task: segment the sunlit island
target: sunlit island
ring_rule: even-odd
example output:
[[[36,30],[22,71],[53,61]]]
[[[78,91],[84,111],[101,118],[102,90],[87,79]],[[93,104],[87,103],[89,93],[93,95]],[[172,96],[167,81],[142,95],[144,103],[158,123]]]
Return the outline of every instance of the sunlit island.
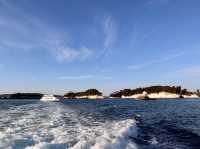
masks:
[[[182,89],[181,86],[151,86],[149,87],[140,88],[132,89],[126,89],[118,91],[115,92],[110,95],[110,98],[125,98],[142,99],[163,99],[161,98],[168,99],[187,98],[200,98],[200,94],[198,89],[196,92],[193,92],[189,91],[186,89]]]
[[[200,94],[198,89],[196,92],[193,92],[189,91],[186,89],[182,89],[181,86],[152,86],[148,87],[132,89],[125,89],[111,93],[109,97],[106,97],[102,96],[102,93],[95,89],[91,89],[87,90],[84,92],[69,92],[64,95],[64,98],[67,99],[98,99],[111,98],[118,99],[116,98],[129,99],[142,99],[146,100],[151,99],[163,99],[161,98],[168,99],[187,98],[200,98]]]
[[[0,99],[41,99],[43,96],[43,94],[39,93],[15,93],[11,94],[2,94],[0,95]]]
[[[149,87],[140,88],[132,89],[125,89],[117,91],[114,92],[109,95],[111,96],[103,96],[102,92],[101,92],[96,89],[89,89],[85,91],[79,92],[71,92],[71,91],[67,93],[63,96],[59,95],[51,95],[54,96],[60,99],[64,100],[71,99],[110,99],[108,98],[117,99],[140,99],[144,100],[163,99],[170,99],[189,98],[200,98],[200,93],[198,89],[195,93],[187,90],[188,89],[182,89],[181,86],[151,86]],[[0,95],[0,99],[42,99],[47,96],[43,95],[45,94],[35,93],[17,93],[13,94],[4,94]]]
[[[104,99],[104,97],[101,92],[96,89],[88,89],[88,90],[81,92],[71,92],[71,91],[67,93],[64,95],[64,99]]]

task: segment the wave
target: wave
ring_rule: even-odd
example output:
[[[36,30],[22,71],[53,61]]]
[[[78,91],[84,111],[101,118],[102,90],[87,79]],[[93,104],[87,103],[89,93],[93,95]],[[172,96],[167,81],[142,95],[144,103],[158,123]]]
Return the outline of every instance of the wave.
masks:
[[[135,121],[133,120],[126,120],[124,121],[118,122],[114,124],[111,124],[109,127],[105,128],[102,127],[101,129],[99,128],[95,130],[96,129],[88,128],[82,128],[82,130],[79,137],[77,143],[73,146],[68,148],[71,149],[123,149],[137,149],[136,144],[135,144],[129,140],[129,136],[135,135],[137,134],[135,126]],[[43,142],[41,142],[33,146],[26,147],[26,149],[48,149],[52,148],[56,149],[67,148],[64,144],[58,144],[54,139],[51,143]],[[102,133],[102,135],[98,135],[98,133]],[[63,141],[66,140],[65,138]],[[113,128],[108,128],[111,127]]]
[[[127,120],[126,120],[118,122],[113,122],[110,124],[109,122],[104,125],[96,130],[93,130],[93,133],[87,134],[88,133],[84,131],[86,130],[82,130],[80,138],[77,144],[70,148],[71,149],[96,149],[137,149],[136,144],[135,144],[130,140],[129,139],[130,136],[137,136],[137,133],[136,124],[135,120],[129,119]],[[101,133],[101,135],[96,135],[96,133]],[[92,131],[88,129],[89,130],[88,132]],[[90,136],[89,137],[89,138],[86,137]]]

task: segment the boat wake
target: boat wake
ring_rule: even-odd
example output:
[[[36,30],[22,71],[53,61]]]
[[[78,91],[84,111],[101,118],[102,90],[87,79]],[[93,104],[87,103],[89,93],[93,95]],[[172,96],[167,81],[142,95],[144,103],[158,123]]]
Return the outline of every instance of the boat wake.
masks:
[[[98,127],[94,128],[81,128],[81,133],[79,137],[79,141],[72,147],[69,149],[81,149],[79,148],[88,149],[88,148],[95,149],[136,149],[136,145],[132,142],[129,139],[130,136],[136,136],[137,134],[135,123],[135,120],[131,120],[129,119],[124,121],[114,122],[110,123],[108,122]]]
[[[17,149],[21,148],[30,149],[123,149],[136,149],[137,147],[131,138],[137,137],[137,132],[136,121],[133,119],[129,119],[117,121],[106,120],[104,121],[92,120],[91,116],[83,113],[81,115],[79,110],[59,103],[48,103],[42,104],[38,102],[39,105],[35,104],[17,106],[1,112],[0,119],[1,123],[0,136],[0,148],[10,148]]]

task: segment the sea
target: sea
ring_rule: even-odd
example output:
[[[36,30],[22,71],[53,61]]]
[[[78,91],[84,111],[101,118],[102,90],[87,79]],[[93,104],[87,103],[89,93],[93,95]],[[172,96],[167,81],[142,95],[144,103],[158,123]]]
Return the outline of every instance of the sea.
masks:
[[[94,100],[79,100],[75,99],[69,100],[65,100],[58,102],[44,102],[37,100],[18,100],[0,100],[0,149],[200,149],[200,100],[194,99],[164,100],[148,100],[150,101],[127,99],[116,99]]]

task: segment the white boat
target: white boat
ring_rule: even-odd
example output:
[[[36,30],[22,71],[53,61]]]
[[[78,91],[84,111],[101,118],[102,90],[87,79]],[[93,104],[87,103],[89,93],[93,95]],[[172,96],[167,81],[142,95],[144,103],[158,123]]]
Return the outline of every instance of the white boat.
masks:
[[[43,95],[43,97],[39,100],[44,101],[58,101],[61,100],[53,95]]]

